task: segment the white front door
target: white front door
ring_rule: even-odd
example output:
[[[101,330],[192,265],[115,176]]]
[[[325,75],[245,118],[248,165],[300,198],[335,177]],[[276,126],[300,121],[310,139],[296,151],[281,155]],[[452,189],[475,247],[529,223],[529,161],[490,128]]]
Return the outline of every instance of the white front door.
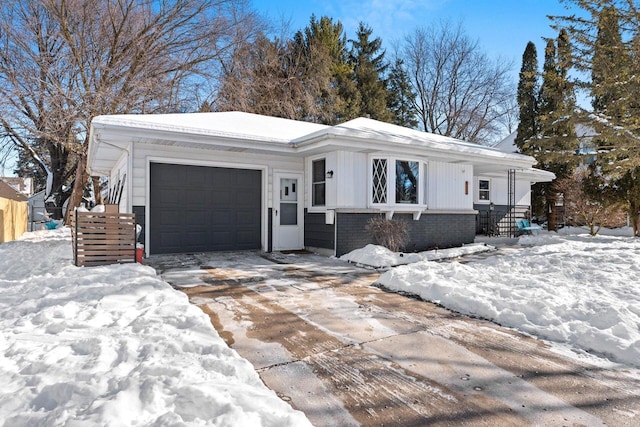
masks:
[[[302,174],[292,173],[280,173],[276,172],[274,175],[273,187],[274,191],[273,198],[274,202],[273,215],[273,250],[291,250],[302,249],[304,245],[303,224],[303,195]]]

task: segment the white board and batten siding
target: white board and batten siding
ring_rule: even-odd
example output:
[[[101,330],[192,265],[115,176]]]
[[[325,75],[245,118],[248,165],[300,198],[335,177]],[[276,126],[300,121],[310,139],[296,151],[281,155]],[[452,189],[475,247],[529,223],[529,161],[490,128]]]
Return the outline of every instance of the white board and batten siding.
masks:
[[[332,151],[319,155],[311,156],[306,158],[306,206],[310,212],[323,212],[327,209],[354,208],[359,209],[366,208],[367,204],[367,154],[344,151]],[[312,206],[312,165],[314,160],[325,159],[325,172],[333,171],[332,177],[326,177],[325,186],[325,206],[317,207]]]
[[[303,172],[304,168],[303,160],[299,158],[241,152],[210,150],[204,150],[171,146],[162,146],[139,143],[135,145],[133,161],[133,172],[132,205],[145,205],[147,198],[148,165],[153,162],[183,164],[198,166],[249,169],[261,169],[266,170],[267,184],[266,193],[267,207],[272,207],[272,192],[273,186],[272,179],[273,171]]]
[[[490,201],[482,201],[476,200],[476,203],[487,203],[491,202],[497,205],[508,205],[509,203],[508,196],[508,178],[488,177],[478,176],[474,183],[474,189],[477,193],[478,185],[478,180],[490,180]],[[520,206],[530,206],[531,202],[531,184],[529,180],[517,179],[517,175],[516,173],[515,190],[515,205]]]
[[[359,153],[343,151],[337,153],[337,171],[334,177],[336,187],[336,207],[341,208],[362,208],[367,206],[367,155],[363,153]]]
[[[463,210],[467,211],[473,209],[473,193],[474,189],[473,170],[473,165],[457,164],[434,161],[427,162],[427,205],[429,210]]]

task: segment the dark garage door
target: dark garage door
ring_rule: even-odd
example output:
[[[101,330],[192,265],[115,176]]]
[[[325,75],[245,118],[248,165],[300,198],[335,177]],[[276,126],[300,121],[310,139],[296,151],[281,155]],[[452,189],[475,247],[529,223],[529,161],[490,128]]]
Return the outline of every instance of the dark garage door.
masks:
[[[167,164],[151,163],[150,168],[150,254],[252,249],[261,249],[261,170],[251,170]]]

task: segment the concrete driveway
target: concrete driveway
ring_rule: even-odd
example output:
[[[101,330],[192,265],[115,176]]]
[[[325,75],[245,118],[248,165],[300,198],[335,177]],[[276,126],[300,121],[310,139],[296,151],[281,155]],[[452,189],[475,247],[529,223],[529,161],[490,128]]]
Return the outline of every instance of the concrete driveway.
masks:
[[[304,412],[315,426],[411,426],[440,425],[507,426],[538,425],[551,426],[640,425],[640,370],[605,368],[563,356],[542,342],[488,322],[459,315],[430,303],[385,291],[375,286],[377,272],[313,254],[266,254],[255,252],[235,252],[152,257],[148,261],[164,279],[183,292],[210,317],[215,328],[228,345],[252,363],[266,385],[294,407]]]

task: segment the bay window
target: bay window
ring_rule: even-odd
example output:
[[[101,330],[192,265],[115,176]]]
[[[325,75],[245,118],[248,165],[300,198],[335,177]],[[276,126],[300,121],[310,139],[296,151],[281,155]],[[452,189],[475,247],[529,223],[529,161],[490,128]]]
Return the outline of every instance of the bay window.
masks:
[[[390,157],[381,157],[379,158],[372,158],[370,163],[371,169],[371,195],[370,202],[375,205],[422,205],[426,204],[426,192],[423,188],[425,185],[424,178],[425,164],[415,160],[398,159]]]
[[[395,203],[401,203],[418,204],[419,171],[419,162],[413,161],[406,161],[396,160],[395,189]]]

